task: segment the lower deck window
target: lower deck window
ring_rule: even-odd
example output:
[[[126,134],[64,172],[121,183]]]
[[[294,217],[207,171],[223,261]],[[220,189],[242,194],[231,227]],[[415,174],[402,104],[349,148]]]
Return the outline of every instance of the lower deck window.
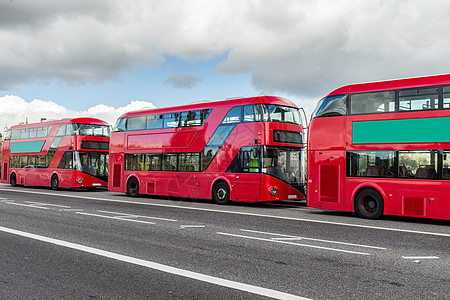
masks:
[[[450,162],[450,150],[413,150],[405,151],[383,150],[381,151],[347,151],[347,176],[352,177],[390,177],[420,179],[450,179],[450,170],[449,166]]]

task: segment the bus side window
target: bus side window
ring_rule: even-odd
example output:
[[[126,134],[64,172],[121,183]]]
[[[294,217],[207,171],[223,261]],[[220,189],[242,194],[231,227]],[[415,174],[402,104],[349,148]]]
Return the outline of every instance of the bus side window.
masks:
[[[244,106],[244,122],[254,122],[255,120],[254,105],[248,105]]]

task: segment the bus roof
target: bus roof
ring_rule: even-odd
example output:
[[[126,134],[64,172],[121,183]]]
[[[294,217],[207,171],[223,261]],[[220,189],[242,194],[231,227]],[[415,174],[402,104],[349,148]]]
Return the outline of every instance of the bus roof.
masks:
[[[16,125],[10,127],[9,130],[19,129],[30,128],[56,125],[74,123],[86,124],[97,125],[103,125],[108,126],[110,125],[106,122],[102,120],[94,118],[84,117],[80,117],[82,118],[71,118],[56,120],[46,121],[26,124],[22,124]]]
[[[240,98],[236,98],[217,101],[211,101],[170,107],[149,109],[129,112],[128,112],[119,117],[122,118],[127,117],[140,116],[150,114],[158,114],[194,110],[211,109],[216,107],[225,106],[231,106],[246,105],[262,103],[280,105],[292,107],[297,107],[297,105],[289,100],[281,97],[271,96],[256,96],[258,97]]]
[[[365,83],[349,85],[341,87],[333,91],[326,96],[329,96],[344,94],[349,94],[366,92],[370,92],[395,89],[404,89],[425,86],[441,85],[450,84],[450,74],[445,74],[443,75],[437,75],[421,77],[410,78],[393,80],[376,82]]]

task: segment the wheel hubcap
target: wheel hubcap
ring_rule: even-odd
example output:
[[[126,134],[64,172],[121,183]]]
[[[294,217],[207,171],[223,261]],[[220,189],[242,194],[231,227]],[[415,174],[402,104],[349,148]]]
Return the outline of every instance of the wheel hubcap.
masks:
[[[368,198],[363,199],[362,204],[362,209],[366,212],[371,214],[375,212],[377,208],[377,204],[375,200],[371,197],[366,197]]]
[[[219,190],[218,188],[217,195],[218,199],[223,200],[226,198],[227,193],[225,189],[221,188]]]

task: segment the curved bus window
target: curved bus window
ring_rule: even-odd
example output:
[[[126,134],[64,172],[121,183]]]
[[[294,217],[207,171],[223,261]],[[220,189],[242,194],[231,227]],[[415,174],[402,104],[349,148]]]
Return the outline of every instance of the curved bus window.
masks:
[[[316,108],[312,114],[312,118],[320,117],[337,116],[342,116],[346,115],[347,111],[346,104],[347,95],[335,95],[324,98],[320,100]]]
[[[126,130],[126,120],[128,119],[124,118],[119,118],[121,119],[118,119],[114,127],[114,131],[117,132],[121,132]]]
[[[395,91],[384,91],[382,92],[377,92],[351,95],[350,102],[350,113],[353,114],[382,113],[387,112],[395,112]]]

